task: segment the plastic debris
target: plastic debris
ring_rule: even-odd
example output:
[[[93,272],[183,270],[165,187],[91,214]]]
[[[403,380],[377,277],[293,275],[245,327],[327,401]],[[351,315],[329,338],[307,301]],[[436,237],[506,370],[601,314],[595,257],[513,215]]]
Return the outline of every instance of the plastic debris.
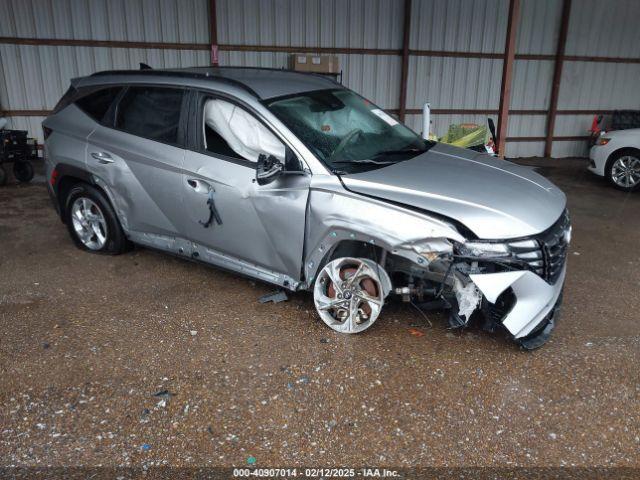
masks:
[[[190,330],[191,337],[192,336],[196,336],[198,332],[196,331],[198,330]]]
[[[149,451],[151,449],[151,445],[150,445],[146,443],[144,444],[142,444],[140,448],[144,451]]]
[[[283,302],[288,300],[288,297],[285,291],[280,290],[261,296],[258,301],[262,304],[270,302],[274,303],[278,303]]]
[[[414,328],[410,328],[409,331],[410,334],[417,337],[421,337],[425,335],[424,332],[421,331]]]
[[[247,463],[250,465],[254,465],[256,463],[257,459],[253,456],[249,456],[247,459]]]

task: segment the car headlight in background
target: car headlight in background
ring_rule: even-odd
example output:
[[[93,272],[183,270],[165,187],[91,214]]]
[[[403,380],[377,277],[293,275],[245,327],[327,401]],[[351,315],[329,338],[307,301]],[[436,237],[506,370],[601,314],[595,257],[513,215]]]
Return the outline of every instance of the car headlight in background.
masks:
[[[605,137],[600,137],[597,141],[597,145],[602,146],[607,145],[610,141],[612,139]]]

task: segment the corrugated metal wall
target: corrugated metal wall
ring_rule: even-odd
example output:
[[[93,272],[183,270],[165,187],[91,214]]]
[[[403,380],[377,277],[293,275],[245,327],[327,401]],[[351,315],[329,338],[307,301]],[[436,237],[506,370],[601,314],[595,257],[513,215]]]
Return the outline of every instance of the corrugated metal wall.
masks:
[[[52,46],[16,45],[0,42],[0,104],[3,110],[51,110],[69,84],[69,79],[99,70],[137,67],[140,61],[159,68],[209,64],[209,0],[0,0],[0,37],[175,43],[190,44],[187,49],[118,48],[99,46]],[[398,110],[399,101],[404,2],[400,0],[217,0],[218,43],[222,45],[380,49],[391,50],[385,54],[339,53],[344,83],[387,109]],[[451,123],[470,122],[483,123],[498,110],[509,0],[413,0],[409,50],[424,53],[409,55],[407,91],[407,124],[420,131],[422,118],[413,112],[428,100],[434,109],[487,111],[479,114],[433,114],[432,131],[442,136]],[[552,86],[555,53],[559,35],[562,0],[522,0],[511,94],[511,110],[535,110],[536,114],[511,114],[509,118],[507,156],[543,155],[543,140],[517,141],[517,137],[544,137]],[[565,54],[640,58],[640,30],[628,19],[640,18],[640,2],[633,0],[574,0]],[[557,109],[562,110],[640,108],[639,64],[565,60]],[[287,67],[290,56],[285,52],[223,51],[219,52],[221,65]],[[556,118],[555,136],[585,136],[593,115],[569,115],[560,113]],[[554,141],[553,156],[585,155],[585,141]],[[26,128],[40,138],[39,116],[13,116],[10,120],[14,128]],[[475,58],[425,55],[424,51],[476,53]],[[547,55],[545,59],[524,59],[523,55]]]

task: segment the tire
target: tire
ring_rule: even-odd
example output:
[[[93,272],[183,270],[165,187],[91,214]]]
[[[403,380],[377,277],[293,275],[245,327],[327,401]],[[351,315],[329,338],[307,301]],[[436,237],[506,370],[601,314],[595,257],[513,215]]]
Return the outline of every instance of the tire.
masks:
[[[605,171],[608,181],[617,189],[628,192],[636,190],[640,187],[640,151],[632,149],[627,149],[618,151],[611,155],[607,162]],[[623,172],[628,172],[628,176]]]
[[[7,182],[7,173],[5,169],[1,164],[0,167],[0,186],[4,186]]]
[[[33,178],[34,174],[34,169],[32,165],[29,161],[20,161],[14,163],[13,168],[13,172],[15,177],[19,182],[24,183],[30,182]]]
[[[121,227],[114,210],[105,195],[99,190],[85,183],[78,183],[71,188],[67,196],[65,203],[64,219],[71,237],[78,248],[93,253],[116,255],[123,253],[129,248],[129,243]]]

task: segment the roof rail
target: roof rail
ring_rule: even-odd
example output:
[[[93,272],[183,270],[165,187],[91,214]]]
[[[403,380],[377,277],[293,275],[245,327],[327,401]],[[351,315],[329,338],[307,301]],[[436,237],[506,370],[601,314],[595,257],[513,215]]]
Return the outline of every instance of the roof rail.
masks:
[[[113,75],[134,75],[174,77],[201,79],[209,79],[217,81],[241,88],[257,98],[261,97],[252,89],[242,82],[226,77],[219,76],[206,73],[196,73],[192,71],[181,71],[180,69],[172,70],[160,70],[146,69],[144,70],[113,70],[96,72],[90,75],[90,77],[97,77]]]

